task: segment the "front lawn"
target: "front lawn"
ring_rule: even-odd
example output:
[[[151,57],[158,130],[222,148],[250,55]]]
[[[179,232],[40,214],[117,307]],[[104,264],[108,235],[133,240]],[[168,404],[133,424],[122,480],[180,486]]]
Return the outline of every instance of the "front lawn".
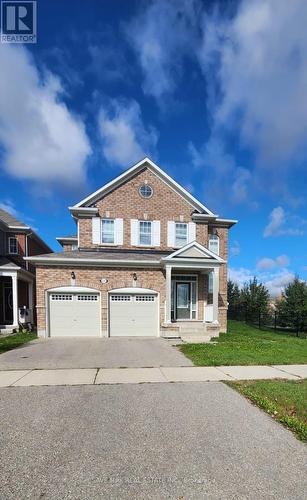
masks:
[[[35,332],[31,332],[29,333],[20,333],[12,335],[5,337],[0,337],[0,354],[13,349],[25,343],[37,338],[37,336]]]
[[[307,441],[307,380],[294,381],[280,380],[261,380],[259,381],[226,382],[228,385],[234,388],[272,416],[276,420],[280,422],[292,430],[302,441]]]
[[[179,348],[196,366],[242,365],[303,364],[307,363],[307,339],[298,338],[284,334],[261,330],[238,321],[229,320],[228,323],[228,334],[220,334],[219,339],[213,339],[209,344],[183,344]]]

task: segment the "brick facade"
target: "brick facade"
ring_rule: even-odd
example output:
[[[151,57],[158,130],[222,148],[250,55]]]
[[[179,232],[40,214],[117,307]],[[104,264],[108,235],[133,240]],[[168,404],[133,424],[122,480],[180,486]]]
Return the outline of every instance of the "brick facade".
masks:
[[[123,219],[124,225],[124,238],[123,245],[117,248],[140,248],[131,246],[130,219],[148,220],[150,221],[159,220],[161,225],[160,246],[160,250],[169,250],[167,243],[167,221],[188,222],[192,220],[191,216],[194,211],[193,207],[150,171],[146,169],[129,181],[107,195],[95,204],[99,211],[99,217],[115,218],[118,217]],[[90,248],[102,245],[93,245],[92,240],[92,223],[91,218],[83,218],[79,220],[79,239],[81,248]],[[148,199],[142,198],[139,193],[139,188],[146,180],[153,189],[153,196]],[[206,225],[199,224],[197,228],[197,239],[201,244],[206,245]]]
[[[101,293],[101,315],[102,331],[105,336],[108,329],[108,292],[117,288],[128,288],[133,286],[133,274],[136,273],[137,277],[137,281],[136,286],[142,288],[148,288],[159,292],[160,300],[160,325],[164,324],[165,316],[165,270],[153,268],[144,269],[130,268],[93,268],[81,267],[74,268],[76,279],[74,283],[76,286],[93,288]],[[72,268],[68,267],[57,268],[57,267],[38,266],[36,275],[37,295],[37,324],[39,332],[46,332],[46,314],[45,291],[51,288],[71,286],[71,274]],[[200,321],[204,321],[204,308],[207,298],[208,282],[207,275],[199,272],[189,271],[182,271],[176,270],[173,274],[197,274],[198,278],[198,314],[196,319]],[[219,313],[219,319],[221,331],[226,331],[226,309],[220,306]],[[99,281],[102,277],[107,278],[108,284],[103,284]]]
[[[128,249],[141,249],[131,246],[130,219],[135,219],[152,221],[160,220],[160,250],[173,251],[167,245],[167,231],[168,221],[182,222],[192,222],[192,215],[195,210],[183,197],[174,191],[154,173],[147,168],[142,171],[92,205],[98,208],[100,218],[122,218],[124,225],[124,237],[122,246],[109,245],[109,247]],[[65,267],[48,266],[38,265],[37,270],[37,310],[38,330],[43,333],[46,329],[46,314],[45,291],[51,288],[63,286],[71,286],[71,271],[75,272],[76,278],[74,285],[79,286],[93,288],[101,292],[101,310],[102,332],[106,334],[108,327],[108,291],[117,288],[133,287],[132,274],[137,273],[137,287],[152,289],[160,293],[160,325],[163,325],[165,318],[165,304],[166,282],[164,269],[150,268],[146,269],[87,267],[83,266]],[[228,254],[228,229],[224,227],[217,227],[203,221],[196,223],[196,240],[202,245],[208,248],[208,236],[214,232],[218,233],[220,248],[220,256],[227,261]],[[227,303],[227,265],[223,264],[220,268],[219,277],[219,322],[221,331],[226,331]],[[207,274],[191,270],[187,271],[173,270],[174,274],[181,274],[185,273],[198,275],[198,307],[197,320],[204,321],[204,308],[208,295],[208,278]],[[79,244],[81,249],[90,249],[96,247],[102,247],[105,245],[93,245],[92,240],[92,218],[83,216],[79,221]],[[139,188],[145,181],[153,188],[153,196],[148,199],[142,198],[139,193]],[[64,252],[71,250],[71,245],[63,244]],[[108,279],[108,284],[101,284],[100,280],[103,276]]]

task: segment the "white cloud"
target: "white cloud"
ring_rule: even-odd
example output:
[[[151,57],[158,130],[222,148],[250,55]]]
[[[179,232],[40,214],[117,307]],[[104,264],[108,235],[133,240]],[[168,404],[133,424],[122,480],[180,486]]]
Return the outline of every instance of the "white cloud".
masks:
[[[155,156],[155,149],[158,138],[158,132],[151,126],[145,127],[142,118],[141,109],[138,103],[134,100],[129,100],[121,99],[117,100],[113,99],[106,106],[101,109],[99,116],[99,125],[102,141],[103,154],[109,163],[126,167],[140,160],[146,156]]]
[[[243,0],[239,6],[237,14],[230,20],[215,13],[210,17],[205,15],[203,25],[204,41],[198,56],[204,72],[207,77],[213,72],[212,89],[218,81],[220,92],[212,102],[215,126],[222,125],[227,128],[240,127],[242,142],[253,148],[263,164],[279,161],[285,161],[294,156],[304,146],[307,130],[307,102],[305,98],[305,92],[307,84],[307,60],[305,56],[307,49],[307,34],[306,27],[307,3],[303,0],[292,0],[288,2],[277,0]]]
[[[257,280],[262,283],[268,288],[270,295],[275,296],[280,295],[289,282],[293,281],[295,276],[292,272],[287,269],[283,269],[278,271],[270,272],[260,272],[240,267],[242,268],[230,268],[228,272],[228,278],[237,283],[241,289],[245,283],[251,280],[256,276]]]
[[[304,234],[304,229],[301,228],[306,224],[306,221],[296,216],[289,216],[280,205],[272,210],[269,216],[269,221],[264,230],[263,237],[290,235],[288,236],[299,236]]]
[[[6,211],[12,215],[17,218],[19,217],[19,214],[14,204],[11,200],[6,200],[2,202],[0,202],[0,208]]]
[[[60,82],[53,74],[49,73],[42,78],[30,54],[24,47],[7,44],[0,44],[0,65],[1,69],[0,90],[0,143],[4,150],[4,159],[1,166],[11,175],[20,179],[28,179],[39,183],[65,185],[69,187],[79,186],[86,178],[86,161],[91,149],[83,124],[67,107],[61,99],[62,88]]]
[[[240,204],[244,204],[253,209],[257,208],[257,204],[253,198],[252,189],[252,175],[250,171],[244,167],[237,164],[233,156],[225,152],[223,144],[220,140],[215,137],[211,137],[209,141],[201,146],[198,150],[191,140],[188,144],[188,152],[191,158],[191,163],[195,169],[204,168],[206,173],[205,177],[206,181],[205,187],[207,203],[216,209],[226,204],[236,205]]]
[[[269,291],[272,296],[279,296],[288,284],[294,280],[295,276],[294,274],[289,271],[285,270],[278,273],[270,279],[268,279],[265,283]]]
[[[149,3],[145,3],[145,7],[140,13],[126,28],[127,37],[136,53],[143,72],[143,90],[145,94],[154,96],[158,100],[164,95],[174,91],[182,72],[182,65],[183,57],[190,54],[193,49],[195,42],[197,19],[199,7],[197,1],[191,0],[184,0],[180,2],[169,2],[162,0],[157,0]]]
[[[239,242],[235,240],[231,246],[230,249],[230,255],[233,256],[237,256],[239,255],[241,250],[240,247]]]
[[[257,264],[257,268],[260,270],[265,270],[272,269],[276,267],[280,267],[284,268],[288,266],[290,261],[287,255],[281,255],[274,259],[265,257],[258,260]]]

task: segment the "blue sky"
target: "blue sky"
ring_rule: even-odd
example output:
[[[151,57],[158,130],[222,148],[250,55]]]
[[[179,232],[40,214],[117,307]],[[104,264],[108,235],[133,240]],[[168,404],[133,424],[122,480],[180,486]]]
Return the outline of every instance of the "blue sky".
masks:
[[[38,44],[0,44],[0,205],[32,225],[54,250],[60,250],[54,237],[75,232],[74,223],[66,209],[145,156],[150,157],[212,210],[224,217],[239,219],[239,223],[230,231],[230,276],[241,283],[255,275],[276,295],[295,273],[306,279],[307,273],[306,161],[307,157],[307,31],[307,3],[303,0],[284,2],[279,0],[205,1],[98,1],[38,0]]]

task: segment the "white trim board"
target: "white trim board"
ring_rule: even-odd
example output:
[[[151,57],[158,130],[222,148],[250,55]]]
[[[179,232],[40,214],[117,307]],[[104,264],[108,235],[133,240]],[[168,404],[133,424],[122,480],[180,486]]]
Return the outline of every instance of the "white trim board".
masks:
[[[105,195],[135,175],[144,168],[147,167],[151,172],[155,174],[172,189],[189,203],[194,208],[201,213],[205,213],[213,217],[217,217],[217,215],[213,214],[209,209],[195,198],[185,189],[181,186],[155,163],[147,157],[134,165],[123,173],[88,196],[72,207],[69,208],[71,212],[76,211],[81,208],[86,208],[87,205],[95,202],[99,198]]]
[[[197,260],[209,262],[207,261],[210,260],[214,263],[223,263],[225,262],[220,256],[209,250],[205,247],[199,243],[195,241],[192,242],[185,245],[168,256],[162,259],[164,262],[173,261],[175,262],[181,254],[192,248],[195,248],[201,252],[206,258],[202,259],[182,257],[182,261],[197,262]]]

